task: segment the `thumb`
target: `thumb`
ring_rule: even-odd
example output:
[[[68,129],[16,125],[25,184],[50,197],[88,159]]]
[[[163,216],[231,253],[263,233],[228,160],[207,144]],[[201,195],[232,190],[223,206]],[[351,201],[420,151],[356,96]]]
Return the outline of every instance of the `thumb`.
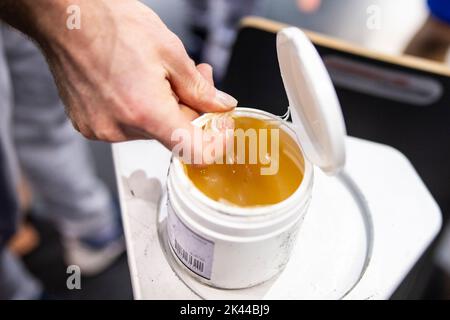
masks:
[[[212,77],[206,77],[201,73],[205,74],[205,69],[209,68],[211,69],[207,71],[212,74],[212,68],[208,65],[202,64],[199,70],[191,60],[189,59],[188,63],[179,62],[170,72],[170,80],[173,90],[180,100],[180,102],[197,111],[206,113],[211,112],[223,112],[228,111],[237,106],[237,100],[228,94],[221,91],[215,88],[212,82]]]
[[[200,73],[210,84],[214,86],[213,71],[213,70],[212,66],[206,63],[202,63],[202,64],[197,65],[197,69]]]

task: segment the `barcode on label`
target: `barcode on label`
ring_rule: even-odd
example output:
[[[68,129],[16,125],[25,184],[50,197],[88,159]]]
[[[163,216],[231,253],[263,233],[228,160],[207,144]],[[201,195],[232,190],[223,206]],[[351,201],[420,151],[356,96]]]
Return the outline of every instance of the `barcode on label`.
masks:
[[[176,239],[175,238],[175,243],[174,248],[176,252],[178,257],[190,268],[195,272],[202,273],[204,272],[204,264],[205,263],[193,256],[188,252],[180,245]]]

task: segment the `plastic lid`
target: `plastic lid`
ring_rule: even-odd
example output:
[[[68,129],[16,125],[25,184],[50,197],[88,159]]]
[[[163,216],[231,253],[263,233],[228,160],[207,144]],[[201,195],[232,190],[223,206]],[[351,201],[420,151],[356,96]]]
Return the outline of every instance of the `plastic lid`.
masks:
[[[340,105],[333,84],[322,60],[314,46],[304,33],[298,28],[290,27],[282,30],[278,33],[277,40],[278,59],[285,88],[289,101],[291,114],[295,130],[306,157],[310,161],[329,175],[336,175],[345,165],[345,145],[346,129]]]

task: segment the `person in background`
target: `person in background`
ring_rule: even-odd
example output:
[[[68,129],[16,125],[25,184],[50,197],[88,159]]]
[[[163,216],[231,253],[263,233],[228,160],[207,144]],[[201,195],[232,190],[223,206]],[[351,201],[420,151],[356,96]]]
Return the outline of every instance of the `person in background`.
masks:
[[[444,62],[446,58],[450,44],[450,0],[429,0],[427,1],[430,12],[430,14],[425,23],[413,38],[405,50],[405,54],[416,56],[441,62]]]
[[[13,125],[3,138],[9,136],[17,159],[18,168],[30,186],[34,197],[38,199],[39,207],[37,211],[40,217],[54,223],[61,236],[65,250],[65,260],[67,265],[78,265],[86,276],[98,274],[108,267],[126,248],[116,206],[105,186],[96,176],[85,140],[74,131],[64,111],[64,107],[59,97],[51,74],[40,50],[28,39],[17,31],[4,25],[0,25],[0,36],[3,40],[3,47],[0,51],[8,68],[1,70],[9,81],[8,91],[11,116]],[[41,284],[27,271],[18,257],[11,250],[0,250],[0,298],[35,298],[40,296],[43,291]],[[3,107],[7,101],[1,100]],[[6,117],[3,112],[0,117]]]
[[[237,27],[241,19],[246,16],[252,15],[256,15],[261,12],[261,4],[264,2],[260,0],[187,0],[189,10],[188,15],[189,27],[194,37],[194,47],[190,55],[197,61],[203,60],[213,66],[216,80],[220,80],[224,76],[231,51],[231,47],[235,40]],[[296,2],[299,10],[308,13],[314,13],[319,7],[322,0],[291,0]]]
[[[405,54],[419,57],[440,62],[445,62],[447,57],[450,46],[450,0],[427,0],[427,2],[430,13],[426,21],[413,38],[405,50]],[[450,299],[450,225],[447,224],[437,248],[436,257],[436,264],[443,272],[444,277],[443,290],[442,294],[444,299]]]

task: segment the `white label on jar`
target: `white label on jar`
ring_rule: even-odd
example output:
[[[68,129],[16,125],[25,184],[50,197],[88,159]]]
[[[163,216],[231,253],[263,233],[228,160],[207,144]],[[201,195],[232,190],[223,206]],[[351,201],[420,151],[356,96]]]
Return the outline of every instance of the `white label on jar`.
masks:
[[[172,206],[168,202],[168,222],[167,227],[169,238],[169,242],[176,255],[183,264],[194,273],[209,280],[211,277],[214,249],[214,242],[206,239],[197,234],[187,227],[177,216],[173,210]]]

